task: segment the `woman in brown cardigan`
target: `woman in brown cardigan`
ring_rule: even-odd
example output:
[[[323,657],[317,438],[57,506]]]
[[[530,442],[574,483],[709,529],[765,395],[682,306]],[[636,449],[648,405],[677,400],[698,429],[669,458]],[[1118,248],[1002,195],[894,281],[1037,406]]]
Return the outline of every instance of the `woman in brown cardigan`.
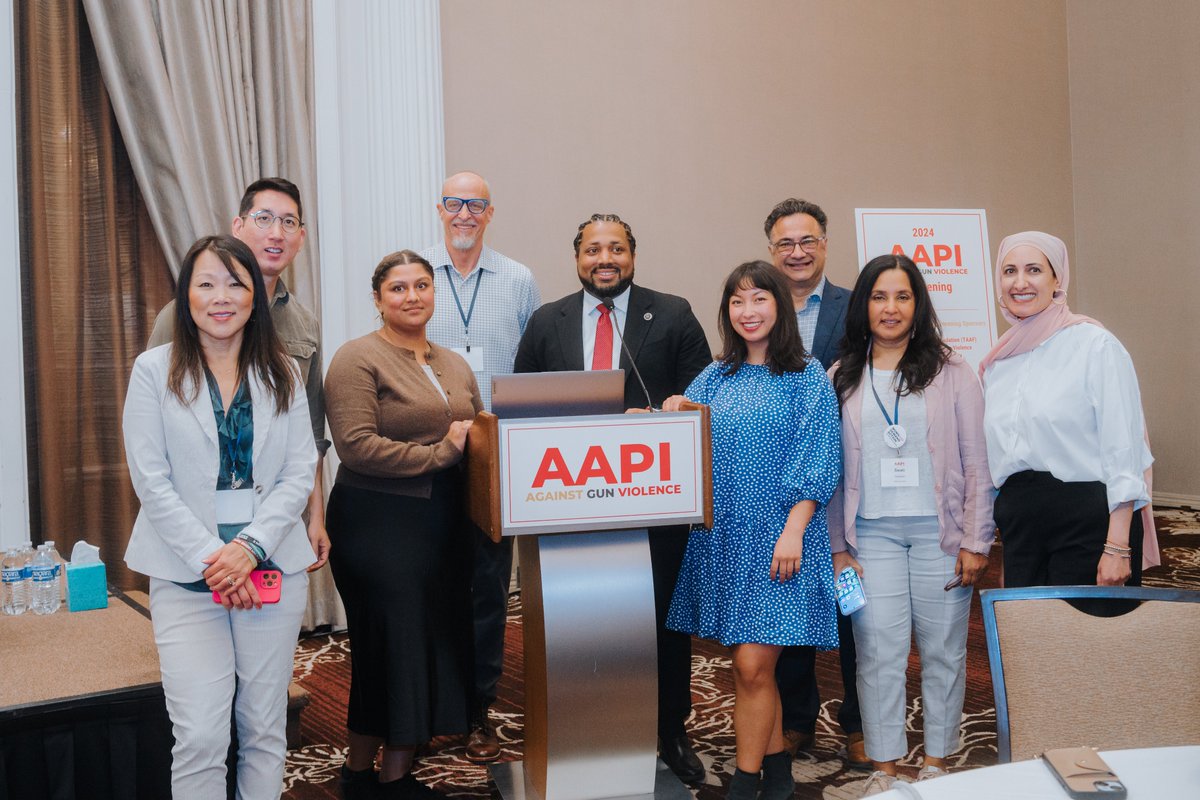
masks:
[[[470,599],[471,541],[462,511],[460,463],[470,422],[482,407],[474,375],[460,355],[427,342],[424,329],[434,310],[433,267],[416,253],[406,250],[386,256],[373,273],[372,289],[383,324],[379,330],[344,344],[333,358],[325,383],[327,414],[340,465],[328,506],[327,527],[334,545],[330,564],[346,609],[352,657],[348,726],[349,753],[341,774],[345,796],[423,797],[437,795],[410,774],[415,747],[435,736],[464,733],[468,730],[472,665],[472,631]],[[382,746],[382,769],[377,776],[373,765]]]

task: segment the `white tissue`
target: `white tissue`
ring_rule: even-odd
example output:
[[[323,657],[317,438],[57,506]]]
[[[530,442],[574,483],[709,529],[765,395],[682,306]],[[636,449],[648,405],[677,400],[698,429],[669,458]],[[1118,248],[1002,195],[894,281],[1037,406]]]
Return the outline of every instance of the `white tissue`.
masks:
[[[73,565],[81,565],[93,563],[101,563],[99,548],[89,544],[85,541],[81,540],[76,542],[72,550],[70,562]]]

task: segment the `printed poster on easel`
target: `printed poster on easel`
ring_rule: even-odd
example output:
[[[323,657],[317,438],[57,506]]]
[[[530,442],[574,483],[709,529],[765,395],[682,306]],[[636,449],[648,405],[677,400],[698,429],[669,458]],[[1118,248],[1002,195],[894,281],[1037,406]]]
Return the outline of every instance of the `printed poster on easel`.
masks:
[[[883,254],[902,254],[911,258],[923,274],[942,327],[945,340],[975,368],[997,340],[994,288],[985,210],[981,209],[855,209],[860,270],[871,259]]]

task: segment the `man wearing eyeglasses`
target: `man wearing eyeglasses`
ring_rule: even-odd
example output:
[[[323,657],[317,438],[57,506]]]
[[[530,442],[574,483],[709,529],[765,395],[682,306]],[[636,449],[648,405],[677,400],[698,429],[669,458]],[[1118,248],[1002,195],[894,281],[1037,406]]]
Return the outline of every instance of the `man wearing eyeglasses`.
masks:
[[[474,371],[484,408],[491,409],[492,375],[512,373],[516,348],[531,316],[542,300],[529,268],[485,246],[483,237],[495,211],[486,179],[472,172],[461,172],[446,178],[437,209],[445,231],[444,241],[420,253],[434,267],[435,311],[425,330],[430,341],[461,354]],[[502,672],[507,603],[512,566],[512,537],[505,537],[497,544],[477,529],[472,588],[475,636],[475,708],[465,754],[468,760],[479,764],[497,759],[502,750],[488,715]]]
[[[776,205],[767,217],[764,226],[773,263],[790,285],[802,343],[826,370],[836,361],[840,342],[843,336],[850,292],[829,282],[825,276],[827,215],[818,205],[790,197]],[[813,743],[820,702],[815,673],[815,649],[810,647],[786,647],[778,662],[776,675],[782,701],[784,737],[788,751],[808,750]],[[844,686],[844,698],[838,713],[838,722],[847,735],[847,762],[854,767],[871,768],[864,748],[856,682],[856,652],[849,618],[838,614],[841,668]]]
[[[261,269],[267,293],[271,298],[271,319],[276,332],[288,353],[297,361],[305,388],[318,458],[316,474],[321,475],[321,461],[330,443],[325,437],[324,396],[323,392],[320,325],[315,315],[290,293],[280,276],[294,261],[304,244],[306,233],[302,217],[300,193],[295,184],[285,178],[270,177],[257,180],[247,187],[242,197],[237,215],[231,223],[231,233],[251,249]],[[308,536],[316,559],[309,572],[321,568],[327,561],[330,545],[324,522],[324,499],[322,483],[316,480],[306,511]],[[148,349],[173,341],[175,310],[172,300],[158,313],[147,345]]]
[[[517,351],[515,372],[532,372],[625,369],[625,408],[645,408],[648,401],[659,406],[669,395],[682,394],[696,376],[714,360],[703,330],[686,299],[648,289],[634,282],[636,241],[628,224],[615,214],[595,214],[580,224],[573,244],[582,290],[545,305],[535,313]],[[694,751],[683,724],[691,711],[691,637],[666,628],[665,621],[687,544],[688,526],[666,526],[649,529],[649,544],[656,611],[658,682],[658,731],[662,761],[686,784],[703,782],[706,770]],[[616,332],[622,335],[645,381],[646,393],[633,373]]]

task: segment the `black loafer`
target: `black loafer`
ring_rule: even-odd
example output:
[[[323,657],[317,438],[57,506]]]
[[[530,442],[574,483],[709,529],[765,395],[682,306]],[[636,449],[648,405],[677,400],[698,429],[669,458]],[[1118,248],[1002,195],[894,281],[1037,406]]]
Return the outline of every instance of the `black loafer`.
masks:
[[[672,772],[682,781],[686,783],[699,783],[704,780],[706,773],[704,766],[696,754],[686,734],[660,740],[660,754],[663,761]]]

